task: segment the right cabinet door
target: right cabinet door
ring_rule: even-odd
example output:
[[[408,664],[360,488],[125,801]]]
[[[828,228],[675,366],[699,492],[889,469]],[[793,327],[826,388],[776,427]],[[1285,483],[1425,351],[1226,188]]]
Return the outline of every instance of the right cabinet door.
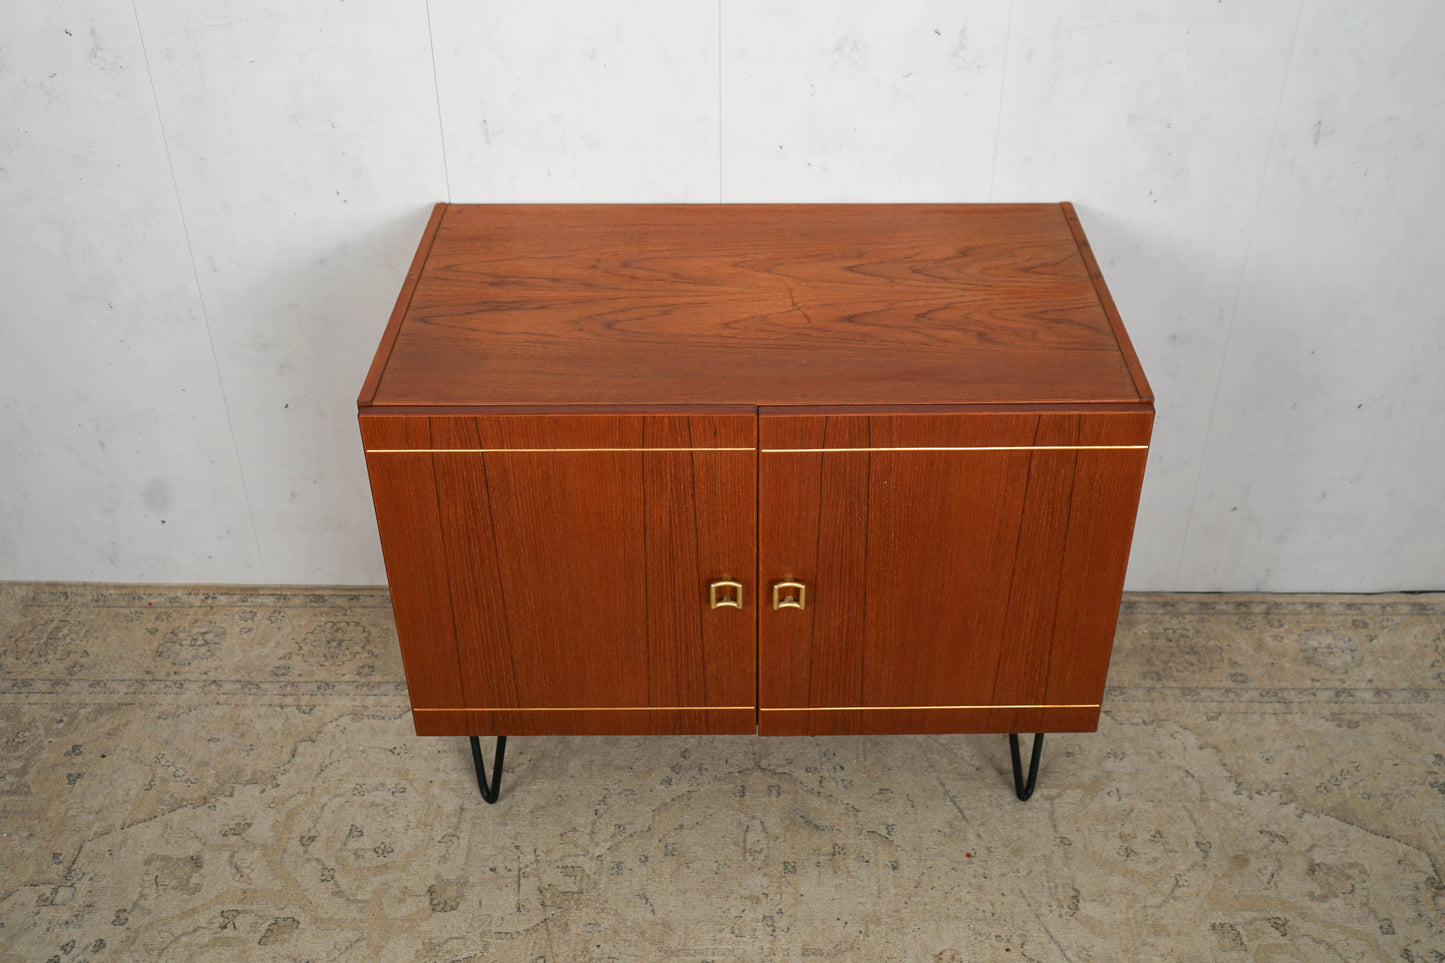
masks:
[[[799,409],[762,409],[759,420],[759,732],[764,735],[933,732],[1091,731],[1096,728],[1152,424],[1151,408],[1111,410],[815,414]],[[803,583],[802,606],[774,608],[772,586],[783,581]],[[796,590],[784,588],[778,600],[798,599]]]

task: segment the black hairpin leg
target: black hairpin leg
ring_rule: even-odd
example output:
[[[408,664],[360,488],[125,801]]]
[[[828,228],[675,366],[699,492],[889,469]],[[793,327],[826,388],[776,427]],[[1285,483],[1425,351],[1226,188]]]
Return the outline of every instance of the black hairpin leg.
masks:
[[[478,736],[470,736],[470,743],[479,787],[483,799],[489,804],[495,804],[498,799],[507,736],[498,736],[496,740],[495,752],[492,768],[492,777],[489,789],[487,774],[482,755]]]
[[[1011,733],[1009,737],[1015,788],[1018,799],[1026,802],[1034,792],[1044,737],[1044,733],[1035,733],[1028,775],[1026,783],[1022,771],[1019,737],[1018,733]]]

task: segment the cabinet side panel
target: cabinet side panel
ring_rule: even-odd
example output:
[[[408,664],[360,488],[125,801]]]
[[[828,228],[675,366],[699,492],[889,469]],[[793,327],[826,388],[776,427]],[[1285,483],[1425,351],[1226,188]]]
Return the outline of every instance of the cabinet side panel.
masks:
[[[1147,455],[1147,450],[1122,451],[1080,451],[1073,488],[1057,618],[1045,698],[1051,703],[1099,703],[1104,689]],[[1134,443],[1148,443],[1151,417],[1141,416],[1130,426]],[[1086,419],[1081,436],[1088,442],[1113,426],[1093,425]]]
[[[410,698],[414,707],[457,705],[462,696],[459,668],[432,457],[427,454],[367,454],[367,465]]]

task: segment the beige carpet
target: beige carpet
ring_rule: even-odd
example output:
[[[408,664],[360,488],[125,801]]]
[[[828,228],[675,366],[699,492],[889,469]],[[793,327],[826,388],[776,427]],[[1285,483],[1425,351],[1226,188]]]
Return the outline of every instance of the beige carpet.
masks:
[[[1125,602],[1100,732],[1048,738],[1037,796],[1026,805],[1013,799],[1003,736],[835,737],[517,738],[510,743],[500,804],[479,800],[465,740],[413,736],[385,591],[4,584],[0,599],[0,954],[23,961],[176,960],[858,961],[1445,960],[1445,596],[1130,596]]]

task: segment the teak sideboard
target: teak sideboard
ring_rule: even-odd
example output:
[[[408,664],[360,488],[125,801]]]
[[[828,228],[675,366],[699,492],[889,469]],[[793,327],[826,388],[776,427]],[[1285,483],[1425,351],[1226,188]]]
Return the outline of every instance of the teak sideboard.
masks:
[[[439,205],[431,217],[358,400],[360,427],[418,735],[758,733],[764,735],[951,732],[1076,732],[1096,729],[1153,419],[1152,394],[1071,205]]]

